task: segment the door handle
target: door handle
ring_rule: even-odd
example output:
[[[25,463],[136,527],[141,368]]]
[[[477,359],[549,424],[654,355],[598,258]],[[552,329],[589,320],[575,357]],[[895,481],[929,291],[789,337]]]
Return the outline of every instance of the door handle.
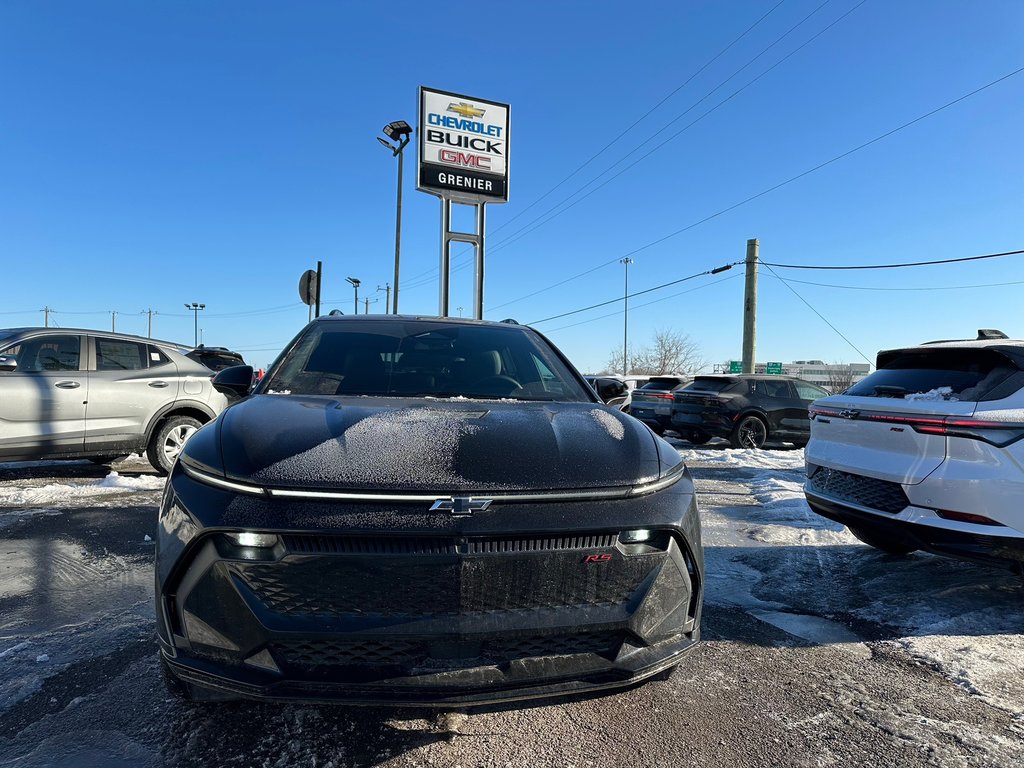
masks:
[[[80,382],[74,381],[62,381],[54,383],[56,387],[64,389],[75,389],[81,387]]]
[[[154,388],[164,388],[168,386],[167,382],[163,381],[153,381],[147,385]]]

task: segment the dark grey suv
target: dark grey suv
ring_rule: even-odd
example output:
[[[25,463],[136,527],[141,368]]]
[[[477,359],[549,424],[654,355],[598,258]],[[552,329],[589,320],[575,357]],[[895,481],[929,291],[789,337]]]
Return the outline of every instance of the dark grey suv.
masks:
[[[86,458],[103,464],[133,452],[144,452],[157,470],[167,474],[188,437],[225,407],[227,398],[212,387],[210,370],[180,353],[178,345],[135,336],[78,329],[18,328],[0,330],[0,461]]]

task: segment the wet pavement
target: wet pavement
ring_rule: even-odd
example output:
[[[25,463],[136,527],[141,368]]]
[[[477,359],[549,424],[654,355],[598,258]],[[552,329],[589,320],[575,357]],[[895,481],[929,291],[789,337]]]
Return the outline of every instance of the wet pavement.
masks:
[[[183,705],[166,694],[160,679],[153,633],[152,554],[158,487],[144,462],[116,465],[117,478],[108,479],[109,469],[82,465],[19,467],[0,465],[0,766],[247,766],[442,765],[547,766],[703,764],[729,766],[905,765],[1002,766],[1024,763],[1024,583],[1011,572],[919,554],[900,559],[875,552],[853,540],[842,528],[813,515],[797,495],[802,464],[800,451],[734,452],[717,443],[696,449],[678,441],[698,484],[704,525],[708,580],[702,645],[666,680],[587,700],[464,714],[320,706],[233,704]]]

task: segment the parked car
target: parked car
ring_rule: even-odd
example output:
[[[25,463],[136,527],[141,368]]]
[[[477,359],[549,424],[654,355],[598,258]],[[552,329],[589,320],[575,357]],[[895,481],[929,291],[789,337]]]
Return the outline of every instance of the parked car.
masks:
[[[187,351],[186,356],[202,364],[209,369],[216,372],[236,365],[246,365],[242,355],[223,347],[208,347],[200,344],[197,348]]]
[[[628,413],[632,398],[631,391],[625,382],[617,378],[602,376],[584,376],[587,381],[605,404],[616,407],[620,410]]]
[[[633,390],[629,413],[646,424],[658,435],[671,428],[671,406],[674,392],[687,384],[690,379],[685,376],[651,376],[647,382]]]
[[[200,426],[215,417],[226,405],[226,397],[214,389],[207,368],[179,353],[177,344],[128,335],[76,329],[17,328],[0,330],[0,461],[85,458],[103,464],[135,452],[144,452],[159,472],[167,473],[188,437]]]
[[[808,408],[813,401],[828,395],[827,391],[799,378],[776,375],[707,375],[697,377],[688,385],[675,393],[671,409],[671,428],[693,443],[702,444],[714,437],[727,438],[734,448],[762,448],[770,441],[787,441],[803,447],[809,439],[809,423]]]
[[[876,371],[843,393],[817,401],[811,411],[811,439],[807,449],[806,499],[815,512],[846,525],[863,542],[892,554],[905,554],[919,549],[939,554],[1009,564],[1019,569],[1024,561],[1024,357],[1024,341],[1012,341],[995,331],[981,331],[977,340],[931,343],[879,352]]]
[[[248,367],[225,369],[215,385],[245,397],[190,439],[170,477],[158,517],[156,559],[158,638],[167,682],[174,693],[193,698],[308,699],[462,706],[610,689],[633,684],[672,668],[699,640],[703,566],[698,514],[691,481],[677,451],[628,416],[604,405],[562,354],[541,335],[522,325],[467,320],[355,315],[317,317],[280,356],[251,394]]]

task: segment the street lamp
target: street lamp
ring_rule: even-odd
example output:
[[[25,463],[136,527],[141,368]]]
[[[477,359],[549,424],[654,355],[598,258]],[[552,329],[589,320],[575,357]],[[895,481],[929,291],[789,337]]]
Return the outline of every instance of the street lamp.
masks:
[[[633,263],[632,259],[627,257],[619,260],[624,264],[625,268],[624,301],[624,325],[623,348],[623,375],[628,375],[628,274],[628,266]]]
[[[198,311],[205,309],[205,304],[194,302],[190,304],[185,302],[185,308],[194,312],[194,317],[195,321],[194,328],[194,346],[198,346],[199,342],[198,325]]]
[[[347,277],[346,280],[348,282],[353,286],[354,290],[354,296],[355,300],[354,305],[354,314],[358,315],[358,306],[359,302],[358,295],[358,289],[361,283],[359,279],[351,277]]]
[[[403,150],[410,140],[413,129],[406,121],[395,121],[383,127],[383,133],[390,139],[397,142],[397,146],[384,139],[377,137],[378,142],[391,151],[393,155],[398,157],[398,171],[396,221],[394,281],[394,292],[392,314],[398,314],[399,277],[400,257],[401,225],[402,195],[403,159]]]

